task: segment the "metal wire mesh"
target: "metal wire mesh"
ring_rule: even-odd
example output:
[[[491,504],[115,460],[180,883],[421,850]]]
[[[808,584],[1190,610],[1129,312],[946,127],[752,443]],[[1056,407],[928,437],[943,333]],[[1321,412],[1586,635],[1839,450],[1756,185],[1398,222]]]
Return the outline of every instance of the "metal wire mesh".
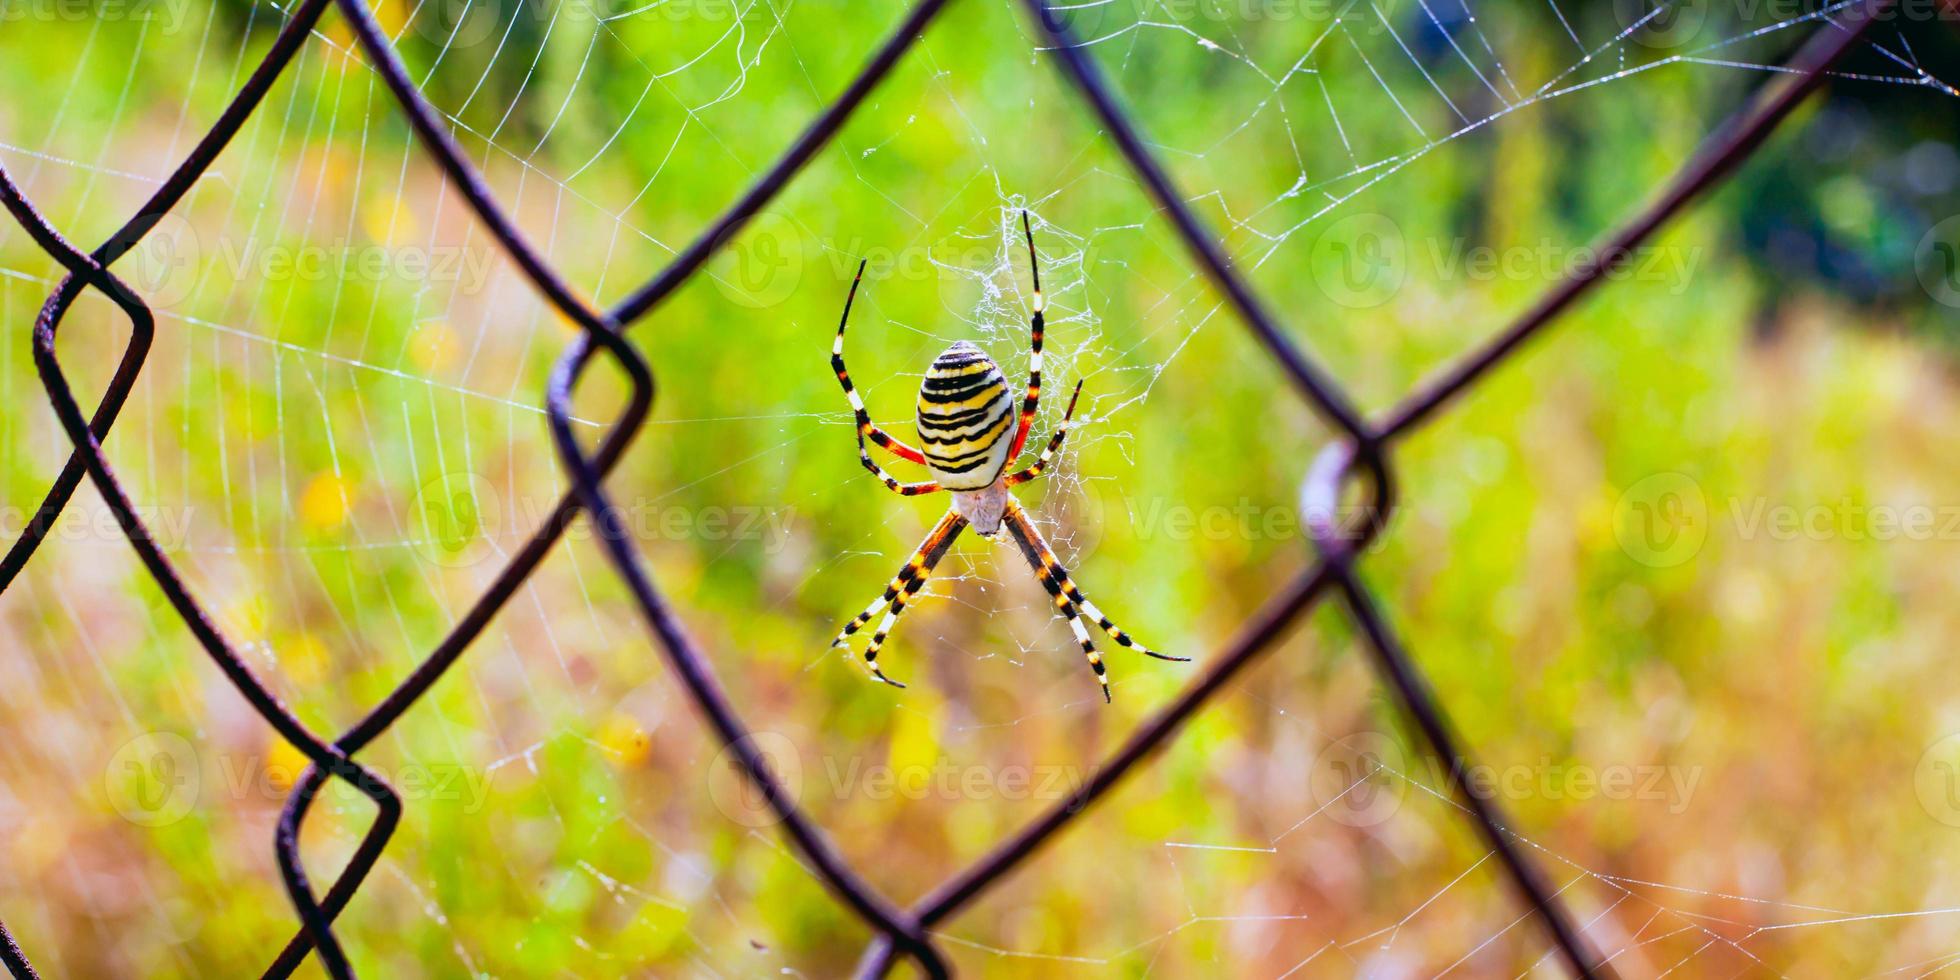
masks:
[[[653,371],[622,335],[694,274],[807,165],[945,8],[948,0],[921,0],[844,90],[752,187],[652,280],[607,312],[586,305],[519,232],[408,74],[368,8],[358,0],[303,0],[217,122],[132,219],[94,251],[83,252],[48,224],[0,166],[0,203],[67,272],[39,313],[33,329],[34,359],[50,403],[75,449],[24,532],[0,560],[0,592],[4,592],[44,540],[84,477],[93,480],[148,572],[208,654],[264,720],[312,761],[282,808],[274,844],[286,890],[304,925],[266,970],[266,976],[288,977],[312,950],[336,979],[354,975],[332,926],[380,857],[403,811],[394,790],[353,758],[419,701],[470,646],[581,513],[610,514],[605,481],[647,418],[653,399]],[[330,741],[305,727],[255,675],[187,587],[138,515],[101,446],[137,380],[154,336],[154,314],[111,270],[200,179],[300,51],[330,3],[337,4],[426,149],[537,290],[581,331],[550,374],[546,413],[571,489],[434,651],[358,723]],[[1022,0],[1066,77],[1084,97],[1207,276],[1319,415],[1343,437],[1313,461],[1301,491],[1302,516],[1320,555],[1317,563],[1269,599],[1192,685],[1134,732],[1078,789],[907,909],[875,891],[833,847],[778,780],[692,638],[685,633],[626,536],[597,535],[665,655],[708,723],[775,814],[791,844],[835,895],[879,934],[858,965],[862,975],[882,976],[903,956],[935,978],[950,972],[929,931],[1009,874],[1149,757],[1330,590],[1346,605],[1382,678],[1448,774],[1451,787],[1573,973],[1611,976],[1519,848],[1495,802],[1466,779],[1473,759],[1419,670],[1386,624],[1357,569],[1356,556],[1383,528],[1397,501],[1390,448],[1551,324],[1571,303],[1628,260],[1634,248],[1747,159],[1889,6],[1884,0],[1848,4],[1827,19],[1748,105],[1710,136],[1658,195],[1506,329],[1405,398],[1378,422],[1370,421],[1283,331],[1188,207],[1087,55],[1043,0]],[[73,303],[90,288],[112,300],[131,322],[131,340],[92,417],[75,400],[56,353],[56,334]],[[376,803],[377,816],[339,877],[318,897],[299,858],[299,827],[329,778],[341,780]],[[629,378],[633,394],[590,454],[572,436],[568,403],[581,377],[601,353]],[[0,959],[17,979],[37,976],[26,955],[0,925]],[[1340,505],[1346,483],[1365,481],[1367,501],[1357,509]]]

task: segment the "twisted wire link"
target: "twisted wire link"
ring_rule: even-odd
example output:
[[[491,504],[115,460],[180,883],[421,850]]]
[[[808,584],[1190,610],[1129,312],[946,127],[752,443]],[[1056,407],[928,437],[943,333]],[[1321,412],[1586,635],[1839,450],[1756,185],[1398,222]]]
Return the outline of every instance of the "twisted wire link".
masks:
[[[343,740],[350,751],[375,737],[411,706],[460,655],[535,568],[582,508],[593,515],[610,559],[621,562],[626,543],[609,531],[611,510],[599,485],[645,422],[653,397],[653,379],[639,356],[621,337],[622,326],[641,318],[704,264],[717,248],[741,229],[824,145],[946,4],[946,0],[925,0],[914,9],[849,86],[735,206],[645,286],[603,316],[576,297],[501,211],[479,172],[464,159],[452,136],[412,81],[367,8],[357,0],[339,0],[361,46],[408,115],[419,140],[436,158],[471,206],[547,299],[582,330],[554,373],[554,396],[562,379],[565,398],[598,345],[630,376],[632,399],[589,460],[574,446],[566,465],[575,485],[484,595],[423,665]],[[757,785],[793,844],[837,895],[862,918],[918,960],[929,976],[945,976],[945,963],[918,926],[861,878],[834,850],[774,777],[699,652],[686,642],[666,644],[672,665],[720,738],[730,746],[745,777]],[[339,914],[373,864],[372,859],[351,864],[329,893],[330,916]],[[296,786],[281,823],[302,818],[322,780],[309,771]],[[309,938],[304,932],[291,941],[266,976],[289,976],[304,958]],[[652,620],[664,609],[648,580],[620,568]],[[562,411],[552,416],[555,436],[566,419]],[[679,637],[677,628],[661,636]]]
[[[400,818],[401,802],[377,776],[350,762],[307,730],[250,671],[205,615],[151,539],[114,476],[100,446],[138,375],[154,334],[154,317],[140,299],[106,269],[133,248],[161,217],[179,203],[258,106],[264,95],[298,50],[325,3],[312,0],[281,31],[267,55],[190,154],[124,227],[90,255],[75,249],[38,215],[6,172],[0,167],[0,202],[40,247],[69,270],[37,318],[33,334],[35,361],[59,420],[76,447],[29,527],[0,562],[0,592],[14,581],[78,486],[84,471],[92,478],[146,567],[202,646],[251,705],[284,738],[317,763],[376,802],[378,814],[363,842],[378,855]],[[59,323],[84,286],[96,288],[118,305],[130,319],[132,336],[93,420],[84,420],[55,358],[54,342]],[[295,839],[282,834],[274,840],[282,880],[307,929],[317,940],[330,975],[351,976],[344,955],[312,898]],[[10,936],[0,943],[0,958],[17,978],[34,972]]]
[[[27,203],[10,176],[0,169],[0,202],[40,246],[70,270],[37,317],[33,333],[34,360],[57,418],[124,534],[164,595],[226,677],[277,733],[319,766],[353,786],[376,804],[378,813],[368,835],[384,845],[399,820],[403,806],[393,790],[375,774],[354,763],[310,731],[251,670],[210,619],[158,547],[111,468],[100,439],[82,413],[56,356],[58,327],[85,285],[103,291],[131,320],[133,339],[129,349],[146,348],[155,326],[152,312],[128,287],[94,259],[72,246]],[[284,886],[314,939],[329,974],[337,978],[353,976],[346,957],[314,899],[298,851],[297,839],[282,828],[275,845]]]
[[[1514,353],[1626,260],[1632,249],[1748,159],[1890,3],[1865,0],[1828,17],[1776,79],[1710,137],[1656,198],[1495,338],[1416,389],[1379,423],[1368,422],[1338,385],[1289,339],[1187,205],[1090,59],[1044,0],[1023,0],[1068,81],[1088,103],[1212,282],[1314,410],[1338,431],[1340,440],[1317,459],[1302,490],[1302,509],[1320,559],[1265,603],[1192,685],[1135,731],[1086,783],[909,908],[897,907],[864,882],[774,776],[719,682],[615,521],[604,484],[652,410],[653,371],[624,336],[730,240],[813,159],[947,6],[948,0],[920,0],[849,84],[740,198],[642,287],[603,314],[584,301],[518,230],[418,89],[367,7],[358,0],[301,0],[257,67],[191,153],[128,223],[93,253],[81,253],[47,225],[0,166],[0,202],[36,243],[67,270],[34,323],[34,355],[47,395],[74,449],[31,521],[0,559],[0,594],[16,579],[84,478],[93,479],[145,567],[209,655],[263,719],[312,762],[283,806],[274,841],[283,880],[303,926],[265,972],[288,977],[314,949],[335,980],[354,975],[331,927],[379,859],[401,814],[401,803],[385,783],[350,758],[406,714],[466,651],[582,512],[593,516],[606,557],[628,586],[650,632],[707,722],[775,812],[792,844],[833,892],[878,933],[859,965],[861,974],[884,975],[903,954],[935,978],[949,972],[928,931],[1008,875],[1176,735],[1183,724],[1277,642],[1331,588],[1339,592],[1381,675],[1448,771],[1452,786],[1575,975],[1610,976],[1523,855],[1493,802],[1474,793],[1463,774],[1471,763],[1437,699],[1360,579],[1353,557],[1383,530],[1395,504],[1394,476],[1385,445],[1412,432]],[[336,4],[427,151],[541,295],[580,330],[551,373],[545,404],[552,437],[572,487],[445,638],[368,714],[330,744],[314,735],[254,676],[202,610],[138,518],[102,447],[140,372],[154,336],[154,317],[144,302],[108,269],[186,196],[285,71],[330,3]],[[85,288],[107,295],[131,322],[131,338],[92,416],[85,418],[54,355],[59,323]],[[323,899],[314,898],[296,843],[305,816],[328,778],[343,779],[376,803],[378,816]],[[585,371],[601,353],[628,377],[632,396],[589,455],[571,433],[569,401]],[[1342,484],[1359,474],[1372,486],[1358,521],[1337,520]],[[17,980],[37,977],[25,954],[0,924],[0,961]]]

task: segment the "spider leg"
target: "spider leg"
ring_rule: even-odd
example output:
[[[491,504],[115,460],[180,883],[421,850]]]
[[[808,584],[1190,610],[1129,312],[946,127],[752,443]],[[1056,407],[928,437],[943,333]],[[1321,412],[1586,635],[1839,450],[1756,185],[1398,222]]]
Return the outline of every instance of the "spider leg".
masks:
[[[1078,380],[1062,421],[1056,432],[1035,462],[1030,466],[1005,478],[1006,486],[1015,486],[1032,480],[1040,476],[1064,442],[1083,382]]]
[[[907,563],[891,581],[880,597],[843,628],[832,643],[832,648],[848,648],[848,638],[863,628],[877,611],[889,604],[891,608],[874,634],[863,655],[866,665],[876,680],[901,688],[907,686],[887,677],[875,662],[878,652],[896,620],[968,523],[967,518],[950,509],[922,543]]]
[[[1003,518],[1006,527],[1075,633],[1102,687],[1106,702],[1110,700],[1105,668],[1082,622],[1085,618],[1094,620],[1109,637],[1120,645],[1158,659],[1183,662],[1190,659],[1155,652],[1136,642],[1091,604],[1074,583],[1047,543],[1017,503],[1010,501]]]
[[[1022,214],[1033,279],[1033,310],[1031,318],[1030,380],[1013,440],[1008,455],[1009,460],[1018,457],[1028,439],[1039,402],[1043,361],[1043,336],[1045,324],[1045,298],[1040,286],[1039,271],[1028,213],[1024,210]]]
[[[901,482],[886,471],[873,460],[866,447],[864,434],[861,430],[858,436],[858,447],[861,464],[889,489],[903,496],[911,496],[932,493],[944,489],[937,481],[925,481],[914,483]]]
[[[1100,685],[1106,704],[1111,703],[1112,699],[1105,666],[1077,610],[1071,605],[1058,597],[1058,607],[1065,617],[1072,631],[1081,645]]]
[[[921,451],[890,435],[873,423],[862,400],[849,377],[843,354],[844,336],[849,314],[867,262],[862,262],[851,287],[833,346],[831,364],[853,410],[860,442],[867,438],[900,458],[922,465],[926,462]]]

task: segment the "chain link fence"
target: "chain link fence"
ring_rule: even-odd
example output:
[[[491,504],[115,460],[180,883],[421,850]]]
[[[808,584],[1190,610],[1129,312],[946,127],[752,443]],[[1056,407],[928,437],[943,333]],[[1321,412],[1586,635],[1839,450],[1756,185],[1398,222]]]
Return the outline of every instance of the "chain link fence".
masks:
[[[623,335],[698,271],[807,165],[943,11],[949,0],[921,0],[844,90],[742,197],[645,285],[609,311],[583,302],[518,229],[414,82],[362,0],[301,0],[264,58],[197,146],[135,215],[104,244],[85,252],[47,223],[0,167],[0,201],[36,243],[67,270],[33,324],[33,355],[49,401],[75,448],[33,518],[0,561],[0,593],[13,583],[85,478],[94,483],[158,587],[223,673],[271,727],[312,761],[282,808],[274,843],[285,888],[303,924],[264,975],[289,977],[314,950],[331,977],[354,976],[332,925],[377,863],[403,812],[398,794],[354,757],[418,702],[465,652],[581,514],[611,514],[605,481],[647,419],[654,396],[654,371]],[[189,589],[136,510],[102,447],[144,365],[156,329],[151,309],[111,270],[202,178],[304,46],[330,5],[335,4],[445,175],[542,296],[581,331],[550,373],[546,414],[571,488],[441,643],[359,723],[331,740],[307,728],[259,679]],[[709,725],[777,818],[790,844],[835,895],[878,934],[858,966],[864,976],[883,976],[903,957],[934,978],[951,973],[931,931],[1013,871],[1177,734],[1188,720],[1330,592],[1348,609],[1379,674],[1448,776],[1453,791],[1573,974],[1611,976],[1513,836],[1494,800],[1468,779],[1474,760],[1423,676],[1389,628],[1360,575],[1356,558],[1383,529],[1397,502],[1392,448],[1550,325],[1573,302],[1631,259],[1633,250],[1747,159],[1890,6],[1883,0],[1841,4],[1741,111],[1712,134],[1651,203],[1594,249],[1512,324],[1372,421],[1280,327],[1189,207],[1064,21],[1044,0],[1022,0],[1063,75],[1086,100],[1207,277],[1290,379],[1302,399],[1341,436],[1312,461],[1300,494],[1301,517],[1318,551],[1318,562],[1271,597],[1185,691],[1136,730],[1079,788],[907,909],[872,888],[793,800],[625,535],[598,535],[612,565],[630,589],[648,628]],[[131,338],[113,378],[91,414],[78,403],[56,354],[57,333],[74,302],[90,288],[110,299],[130,320]],[[328,779],[340,780],[374,802],[378,813],[342,873],[321,895],[299,860],[299,828]],[[590,453],[572,435],[569,401],[579,381],[599,357],[609,361],[631,382],[631,398]],[[21,947],[0,926],[0,958],[17,979],[37,976]],[[1343,504],[1349,483],[1362,484],[1363,503]]]

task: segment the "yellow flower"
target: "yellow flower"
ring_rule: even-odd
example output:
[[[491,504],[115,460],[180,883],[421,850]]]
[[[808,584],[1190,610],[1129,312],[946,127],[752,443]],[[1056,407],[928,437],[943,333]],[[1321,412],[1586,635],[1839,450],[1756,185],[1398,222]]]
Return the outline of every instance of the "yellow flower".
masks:
[[[455,333],[444,320],[432,320],[422,325],[411,337],[409,343],[409,354],[412,361],[425,373],[431,373],[452,363],[461,346]]]
[[[331,661],[330,651],[315,635],[302,634],[290,642],[274,649],[285,678],[294,686],[302,688],[312,687],[324,680]]]
[[[624,712],[614,712],[601,727],[597,739],[599,744],[617,764],[623,767],[631,767],[644,761],[650,753],[651,745],[650,734],[636,717]]]
[[[275,739],[268,750],[264,762],[265,772],[270,782],[281,792],[288,791],[297,781],[311,761],[303,752],[282,739]]]
[[[353,489],[348,482],[330,472],[323,472],[311,478],[302,490],[298,504],[298,511],[301,521],[308,526],[320,530],[332,530],[342,525],[347,518]]]

